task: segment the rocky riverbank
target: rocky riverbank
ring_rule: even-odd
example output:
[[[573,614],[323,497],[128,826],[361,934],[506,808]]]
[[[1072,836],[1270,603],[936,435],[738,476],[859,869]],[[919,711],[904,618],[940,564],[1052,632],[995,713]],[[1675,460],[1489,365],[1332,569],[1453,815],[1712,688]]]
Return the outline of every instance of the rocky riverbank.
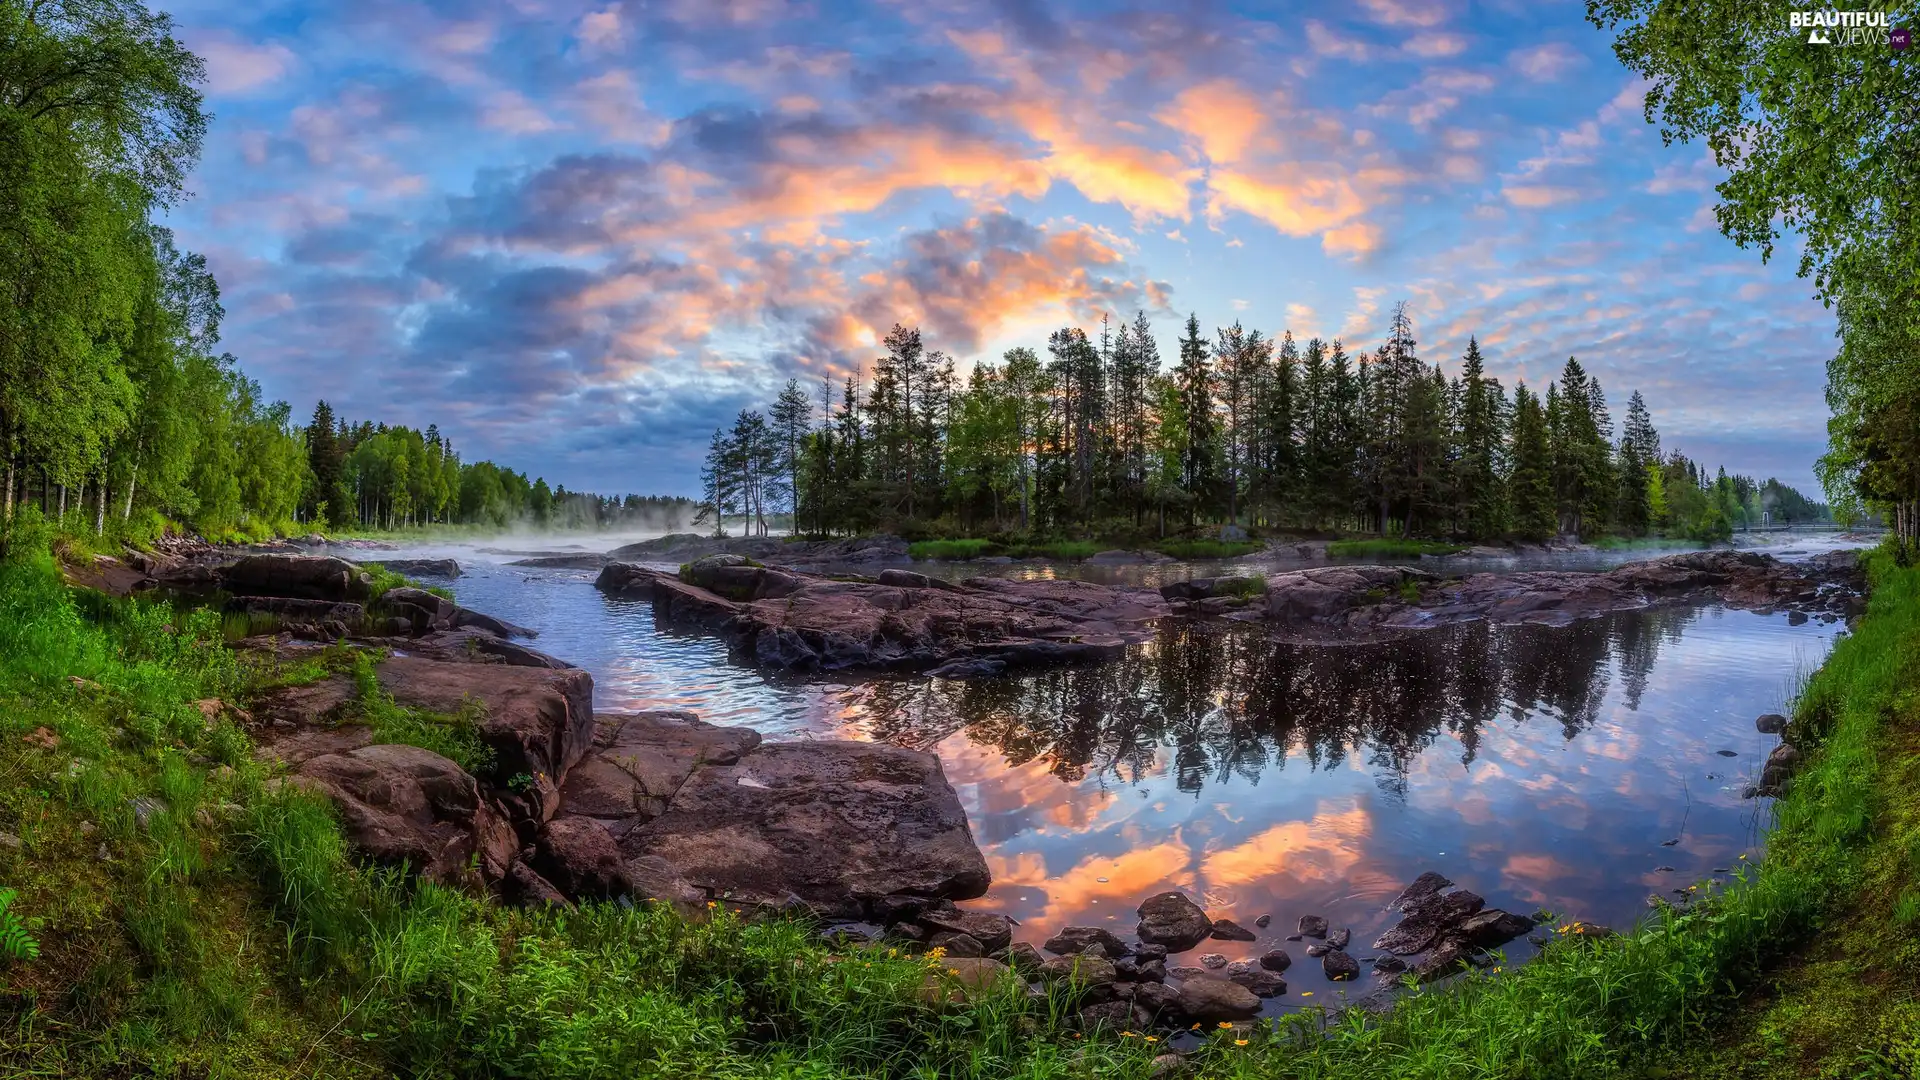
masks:
[[[1232,619],[1291,636],[1378,636],[1479,620],[1553,625],[1657,605],[1717,601],[1731,606],[1833,620],[1859,611],[1862,585],[1855,552],[1839,552],[1797,564],[1747,552],[1717,551],[1674,555],[1597,572],[1541,571],[1448,578],[1409,566],[1328,566],[1257,577],[1202,578],[1148,589],[1073,581],[974,577],[955,583],[896,568],[866,576],[829,576],[761,565],[739,555],[708,556],[673,573],[620,562],[604,567],[595,584],[610,597],[651,600],[657,619],[705,628],[727,640],[742,660],[773,670],[925,670],[943,677],[993,676],[1024,666],[1112,657],[1127,644],[1149,639],[1160,619],[1170,615]]]

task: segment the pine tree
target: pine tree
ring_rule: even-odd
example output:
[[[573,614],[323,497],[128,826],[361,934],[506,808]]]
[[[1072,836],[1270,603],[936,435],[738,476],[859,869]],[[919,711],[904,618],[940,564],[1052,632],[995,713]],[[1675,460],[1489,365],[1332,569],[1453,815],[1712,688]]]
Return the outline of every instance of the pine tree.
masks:
[[[1660,459],[1659,438],[1640,393],[1636,390],[1630,396],[1627,417],[1617,456],[1618,489],[1617,516],[1622,529],[1632,535],[1644,535],[1657,519],[1655,482],[1658,476],[1656,465]]]
[[[1185,336],[1179,340],[1180,360],[1175,373],[1186,423],[1182,468],[1182,487],[1191,497],[1188,506],[1190,524],[1194,511],[1202,504],[1210,502],[1216,482],[1215,425],[1208,341],[1200,336],[1197,315],[1190,314]]]
[[[1459,431],[1460,451],[1455,472],[1456,496],[1461,527],[1468,535],[1481,538],[1497,536],[1505,529],[1504,494],[1501,476],[1502,442],[1499,383],[1485,376],[1484,363],[1476,338],[1471,337],[1462,364]]]
[[[1214,346],[1215,360],[1213,394],[1221,418],[1219,439],[1225,456],[1228,521],[1238,523],[1239,494],[1245,480],[1245,468],[1254,434],[1254,395],[1262,380],[1272,349],[1272,343],[1264,339],[1259,330],[1246,331],[1237,320],[1231,327],[1218,330]]]
[[[786,509],[793,516],[792,531],[799,532],[800,482],[803,442],[812,424],[812,402],[796,379],[789,379],[769,409],[773,455],[772,470],[786,481],[781,495]]]
[[[1514,532],[1521,537],[1537,541],[1549,539],[1558,529],[1552,458],[1547,417],[1537,397],[1521,383],[1515,390],[1513,431],[1510,453],[1512,464],[1508,485]],[[1550,385],[1550,397],[1555,395]]]

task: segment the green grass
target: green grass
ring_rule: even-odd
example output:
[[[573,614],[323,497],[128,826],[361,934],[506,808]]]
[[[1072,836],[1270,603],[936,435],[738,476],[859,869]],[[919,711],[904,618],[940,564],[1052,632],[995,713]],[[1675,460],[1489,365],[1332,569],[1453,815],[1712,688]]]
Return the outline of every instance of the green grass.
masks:
[[[390,590],[403,587],[418,588],[448,600],[455,600],[454,593],[448,588],[441,586],[425,586],[389,569],[381,562],[360,563],[361,570],[372,580],[372,592],[370,603],[376,603]]]
[[[1001,553],[1000,546],[985,539],[972,538],[967,539],[932,540],[918,541],[909,544],[909,556],[915,560],[967,560]]]
[[[1154,549],[1173,558],[1190,561],[1229,559],[1265,550],[1265,544],[1250,541],[1186,540],[1162,541],[1154,545]]]
[[[1680,537],[1626,537],[1611,535],[1605,535],[1593,538],[1587,542],[1595,548],[1602,550],[1661,550],[1696,549],[1702,546],[1700,542]]]
[[[1030,998],[1016,985],[969,1005],[929,1004],[916,991],[936,964],[879,950],[832,951],[794,922],[749,920],[722,906],[693,919],[657,905],[587,905],[568,913],[520,910],[357,865],[325,803],[295,787],[269,785],[242,732],[223,722],[209,729],[193,701],[312,672],[256,671],[223,647],[216,616],[68,594],[44,560],[0,566],[0,827],[24,840],[20,851],[0,848],[0,879],[19,890],[9,909],[38,923],[39,957],[0,967],[0,1076],[706,1078],[1146,1078],[1154,1048],[1133,1037],[1072,1037],[1059,997]],[[1386,1016],[1309,1010],[1241,1037],[1215,1031],[1189,1059],[1196,1078],[1392,1078],[1912,1076],[1920,946],[1892,920],[1920,903],[1920,595],[1920,572],[1878,560],[1870,612],[1811,679],[1792,712],[1813,753],[1777,810],[1768,855],[1725,890],[1606,940],[1566,933],[1517,971],[1476,973],[1408,996]],[[1872,975],[1850,990],[1843,971]]]
[[[1257,542],[1225,542],[1213,540],[1180,540],[1158,541],[1148,545],[1121,540],[1046,540],[1003,543],[980,538],[919,540],[909,544],[909,556],[916,560],[940,560],[959,561],[993,556],[1060,561],[1080,561],[1102,551],[1152,549],[1182,560],[1227,559],[1263,550],[1265,545]]]
[[[1255,574],[1243,578],[1235,579],[1233,584],[1223,590],[1218,589],[1220,584],[1216,583],[1216,589],[1222,595],[1235,596],[1244,599],[1248,599],[1264,595],[1269,587],[1265,575]]]
[[[1340,558],[1410,558],[1453,555],[1467,550],[1466,545],[1436,541],[1393,538],[1373,538],[1369,539],[1332,541],[1328,546],[1328,556]]]

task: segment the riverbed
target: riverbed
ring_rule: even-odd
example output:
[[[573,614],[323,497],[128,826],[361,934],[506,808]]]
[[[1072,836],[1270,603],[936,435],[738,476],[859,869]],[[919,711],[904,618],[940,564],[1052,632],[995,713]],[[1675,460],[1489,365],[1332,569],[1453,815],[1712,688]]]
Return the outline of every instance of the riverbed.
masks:
[[[607,599],[592,587],[593,571],[522,568],[468,545],[390,552],[391,557],[454,556],[466,573],[451,585],[463,604],[541,631],[536,646],[592,672],[599,711],[688,708],[712,723],[750,725],[770,738],[865,738],[930,750],[941,757],[995,878],[991,893],[970,905],[1015,916],[1020,938],[1038,943],[1066,924],[1098,924],[1130,932],[1140,899],[1176,887],[1244,926],[1272,915],[1260,942],[1203,945],[1234,960],[1285,945],[1297,960],[1270,1012],[1366,992],[1377,980],[1333,985],[1286,935],[1302,914],[1352,928],[1357,957],[1390,922],[1383,905],[1419,872],[1435,869],[1505,909],[1622,926],[1645,914],[1650,894],[1677,898],[1698,882],[1726,879],[1760,855],[1770,802],[1741,796],[1778,738],[1755,731],[1756,715],[1783,710],[1799,678],[1819,666],[1840,627],[1706,606],[1621,613],[1564,627],[1464,625],[1369,645],[1280,643],[1249,627],[1173,620],[1114,663],[959,683],[922,677],[774,679],[733,662],[715,638],[655,626],[650,603]],[[1158,564],[1134,567],[994,566],[1007,575],[1065,573],[1148,583],[1218,570],[1216,565]],[[1451,573],[1502,567],[1426,561]],[[1635,556],[1609,552],[1586,557],[1607,566]],[[1506,950],[1517,961],[1533,948],[1523,939]]]

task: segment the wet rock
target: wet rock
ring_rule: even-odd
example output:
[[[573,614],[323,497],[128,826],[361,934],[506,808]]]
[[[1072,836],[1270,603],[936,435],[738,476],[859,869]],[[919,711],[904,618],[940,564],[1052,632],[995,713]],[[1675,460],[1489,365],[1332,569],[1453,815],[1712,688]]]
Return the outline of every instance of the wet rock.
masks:
[[[232,614],[269,615],[277,617],[283,624],[298,623],[314,624],[337,623],[350,627],[360,626],[366,618],[366,610],[362,603],[287,597],[235,596],[224,601],[223,610]]]
[[[1193,1021],[1202,1023],[1248,1019],[1257,1014],[1260,1008],[1260,999],[1252,990],[1230,981],[1205,975],[1185,980],[1178,988],[1180,1011]]]
[[[876,744],[822,740],[796,744],[762,744],[731,765],[708,765],[696,770],[669,802],[665,813],[621,838],[623,853],[657,855],[676,867],[691,882],[750,901],[780,905],[795,897],[823,913],[859,916],[862,898],[904,893],[966,900],[983,894],[990,882],[986,864],[970,833],[963,810],[935,755]]]
[[[1373,973],[1378,976],[1389,976],[1398,975],[1405,972],[1409,966],[1405,961],[1395,956],[1387,956],[1376,959]]]
[[[1233,941],[1253,941],[1257,939],[1257,935],[1253,932],[1242,927],[1228,919],[1215,919],[1212,924],[1210,936],[1215,939]]]
[[[1080,953],[1091,944],[1099,944],[1110,957],[1124,956],[1128,950],[1126,945],[1113,933],[1101,927],[1068,926],[1042,944],[1045,950],[1060,955],[1071,955]]]
[[[432,631],[450,629],[457,606],[454,602],[436,594],[412,587],[397,587],[388,590],[380,597],[379,606],[387,611],[408,619],[412,626],[412,633],[418,637]]]
[[[1140,920],[1136,933],[1142,942],[1165,946],[1171,953],[1191,950],[1210,935],[1213,925],[1202,909],[1180,892],[1170,891],[1155,895],[1142,902],[1136,910]]]
[[[1719,756],[1730,758],[1739,756],[1736,751],[1726,749],[1722,749],[1715,752]]]
[[[1798,768],[1803,759],[1802,753],[1792,744],[1782,743],[1771,752],[1763,768],[1761,783],[1762,787],[1777,788],[1784,784]]]
[[[872,920],[882,926],[914,919],[939,904],[938,898],[908,894],[888,894],[866,899],[867,913]]]
[[[924,913],[918,921],[932,929],[968,934],[978,941],[986,953],[998,952],[1009,947],[1012,935],[1012,923],[1006,916],[992,913],[964,911],[940,911]]]
[[[1260,966],[1271,971],[1282,972],[1288,969],[1292,963],[1292,957],[1283,949],[1273,949],[1263,954],[1259,959]]]
[[[510,866],[501,882],[501,889],[508,898],[520,904],[531,907],[548,906],[566,908],[572,907],[571,901],[526,862],[515,862]]]
[[[1345,927],[1329,932],[1326,940],[1329,947],[1333,949],[1345,949],[1351,940],[1351,930]]]
[[[1779,734],[1786,729],[1788,721],[1784,715],[1771,713],[1759,716],[1756,720],[1756,730],[1763,734]]]
[[[1328,933],[1328,922],[1324,917],[1316,915],[1307,915],[1301,917],[1298,923],[1298,932],[1304,936],[1324,939]]]
[[[1531,918],[1497,909],[1486,909],[1464,919],[1458,926],[1458,933],[1472,945],[1483,949],[1494,948],[1521,937],[1530,932],[1535,924]]]
[[[1256,967],[1249,970],[1228,973],[1228,980],[1253,992],[1256,996],[1264,998],[1286,994],[1287,984],[1279,974]]]
[[[403,865],[438,882],[462,880],[470,860],[477,860],[483,878],[498,880],[513,862],[519,842],[504,817],[483,797],[476,780],[441,755],[410,746],[378,745],[310,759],[299,766],[294,782],[327,796],[334,804],[349,843],[364,856],[387,866]]]
[[[1294,627],[1365,625],[1384,617],[1381,600],[1398,596],[1406,582],[1428,587],[1439,580],[1434,575],[1403,567],[1365,566],[1326,566],[1269,575],[1265,600],[1265,617],[1272,622]]]
[[[1421,874],[1396,897],[1389,905],[1390,910],[1405,911],[1409,906],[1417,904],[1453,886],[1453,881],[1435,872],[1429,871]]]
[[[1214,953],[1202,954],[1199,960],[1202,967],[1209,970],[1217,970],[1225,967],[1228,961],[1224,954]]]
[[[456,606],[451,621],[451,629],[474,629],[502,638],[534,638],[538,636],[537,631],[516,625],[493,616]]]
[[[1422,983],[1443,977],[1461,969],[1472,950],[1470,944],[1460,937],[1449,935],[1439,939],[1428,954],[1410,968],[1412,972]]]
[[[1322,958],[1322,970],[1331,981],[1346,981],[1357,977],[1360,969],[1358,961],[1342,950],[1335,949],[1328,951]]]
[[[1330,946],[1324,943],[1315,943],[1307,946],[1305,951],[1308,956],[1314,958],[1323,957],[1332,950]]]
[[[1269,914],[1263,914],[1255,919],[1255,927],[1261,929],[1266,929],[1271,923],[1273,917]]]
[[[388,570],[394,573],[410,576],[422,576],[455,579],[461,576],[461,570],[456,560],[449,558],[442,559],[410,559],[384,560],[380,563]]]
[[[353,563],[335,557],[281,554],[247,555],[219,570],[219,584],[229,593],[242,596],[277,597],[334,602],[365,602],[372,594],[371,578]]]
[[[967,933],[947,930],[933,932],[928,941],[928,945],[932,948],[944,950],[946,955],[958,958],[974,958],[983,957],[987,951],[981,941]]]
[[[1143,981],[1157,982],[1164,981],[1168,974],[1167,966],[1164,959],[1155,959],[1141,960],[1137,958],[1132,958],[1136,968],[1138,980]]]
[[[1202,968],[1194,966],[1175,966],[1168,969],[1167,978],[1177,981],[1183,981],[1204,976],[1208,973]]]

